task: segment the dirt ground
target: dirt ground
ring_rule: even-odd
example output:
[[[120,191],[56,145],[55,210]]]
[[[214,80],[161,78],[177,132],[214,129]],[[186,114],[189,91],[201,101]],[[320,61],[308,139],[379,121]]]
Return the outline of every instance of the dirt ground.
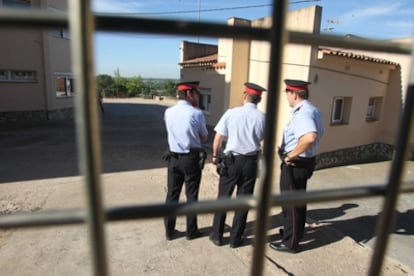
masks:
[[[31,214],[51,210],[64,210],[74,208],[84,208],[86,199],[83,181],[78,172],[75,133],[72,122],[6,126],[0,130],[0,221],[13,213]],[[191,241],[185,239],[185,218],[179,217],[177,227],[180,232],[179,238],[169,241],[165,240],[163,223],[161,218],[105,223],[105,234],[109,275],[249,275],[253,248],[255,210],[249,213],[246,245],[233,250],[226,244],[218,248],[208,240],[213,214],[199,215],[199,226],[204,236]],[[166,166],[160,157],[166,146],[166,138],[161,115],[169,103],[150,100],[109,100],[105,99],[105,112],[102,116],[102,196],[105,207],[137,205],[164,202],[166,190]],[[0,230],[0,275],[92,275],[91,261],[87,229],[85,225],[76,225]],[[303,251],[295,255],[276,252],[266,246],[264,275],[368,275],[372,249],[348,237],[329,225],[313,223],[307,225],[306,237],[303,242]],[[212,164],[207,164],[203,172],[200,200],[216,199],[218,179]],[[391,258],[387,258],[383,268],[383,275],[414,275],[414,270]],[[280,208],[276,207],[271,209],[271,221],[268,231],[269,241],[279,239],[278,230],[280,226]],[[232,215],[229,211],[227,225],[231,223]]]

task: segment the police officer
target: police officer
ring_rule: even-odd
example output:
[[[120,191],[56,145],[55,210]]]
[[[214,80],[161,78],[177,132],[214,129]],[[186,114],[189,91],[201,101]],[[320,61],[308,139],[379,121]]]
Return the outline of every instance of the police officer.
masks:
[[[279,155],[282,162],[280,180],[280,189],[282,194],[287,191],[306,190],[307,180],[312,176],[315,166],[315,158],[323,131],[323,125],[321,113],[317,108],[308,101],[309,94],[308,85],[311,83],[299,80],[292,80],[286,79],[284,81],[286,85],[285,91],[292,115],[291,120],[285,128],[283,134],[283,140],[279,150]],[[287,207],[282,207],[283,222],[282,238],[281,242],[274,242],[269,244],[271,248],[278,251],[294,253],[298,251],[299,247],[299,242],[303,238],[306,218],[306,205],[301,206]]]
[[[208,133],[203,113],[198,107],[200,94],[198,90],[199,82],[185,82],[177,84],[178,103],[165,111],[164,118],[168,136],[169,152],[168,159],[168,177],[166,203],[174,203],[179,201],[179,197],[184,183],[185,183],[185,192],[187,200],[190,203],[198,200],[200,182],[201,181],[202,167],[200,164],[200,155],[203,151],[201,143],[206,141]],[[198,229],[196,215],[187,215],[187,223],[186,238],[190,240],[202,236]],[[171,240],[175,238],[175,233],[176,217],[167,217],[164,219],[165,225],[166,239]]]
[[[237,196],[242,195],[249,195],[253,193],[257,172],[257,161],[260,148],[260,142],[264,139],[265,118],[265,114],[257,109],[257,104],[260,102],[262,93],[265,89],[257,84],[251,83],[245,83],[245,90],[243,96],[243,106],[233,108],[226,111],[220,119],[215,128],[216,133],[213,143],[212,162],[217,165],[219,164],[219,154],[224,140],[228,140],[224,150],[224,155],[220,163],[225,166],[225,170],[219,172],[220,176],[219,183],[218,198],[229,198],[237,186]],[[230,233],[230,247],[233,248],[239,247],[243,242],[243,234],[246,224],[248,211],[238,209],[235,213]],[[214,215],[212,231],[209,238],[214,244],[218,246],[222,245],[222,241],[226,214],[225,212],[219,212]]]

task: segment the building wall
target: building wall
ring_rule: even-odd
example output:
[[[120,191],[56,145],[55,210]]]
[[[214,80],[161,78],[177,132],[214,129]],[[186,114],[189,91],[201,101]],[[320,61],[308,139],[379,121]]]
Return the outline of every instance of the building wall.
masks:
[[[394,69],[390,71],[390,73],[387,87],[386,87],[384,108],[383,109],[381,119],[382,124],[380,126],[378,133],[378,137],[380,137],[382,142],[393,145],[395,144],[398,130],[398,126],[400,125],[402,109],[401,86],[401,67],[399,66]]]
[[[310,87],[310,100],[316,104],[322,112],[324,120],[325,133],[320,148],[320,152],[332,151],[337,149],[355,147],[361,145],[375,143],[391,143],[393,137],[386,135],[382,132],[385,119],[392,121],[397,117],[398,111],[393,114],[385,113],[388,108],[387,101],[388,97],[387,90],[391,67],[386,65],[370,64],[356,60],[337,57],[324,57],[323,60],[319,60],[312,65],[311,75],[315,81]],[[336,124],[331,121],[332,110],[334,97],[348,97],[353,99],[350,105],[350,113],[346,123],[342,124]],[[384,100],[380,112],[380,119],[373,121],[367,121],[366,117],[368,106],[368,102],[370,97],[383,97]]]
[[[410,73],[414,71],[414,65],[412,60],[411,55],[396,54],[388,53],[375,52],[365,51],[356,51],[354,52],[364,54],[370,56],[374,56],[380,59],[384,59],[393,61],[400,64],[399,71],[393,71],[391,76],[390,85],[388,89],[388,93],[392,94],[396,93],[394,91],[400,90],[401,95],[401,99],[397,97],[389,98],[395,101],[400,102],[400,106],[404,102],[406,95],[409,83],[409,79]],[[384,125],[383,131],[387,134],[388,133],[392,133],[396,136],[395,126],[399,125],[399,120],[388,120],[389,122]],[[402,43],[412,45],[414,45],[414,38],[405,38],[392,40],[392,42],[397,43]],[[412,144],[413,158],[414,160],[414,120],[411,128],[410,143]],[[398,106],[398,103],[392,104],[390,102],[390,107],[386,112],[388,114],[395,113],[395,106]],[[389,118],[383,118],[387,120]]]
[[[200,89],[202,93],[210,92],[211,98],[211,112],[204,112],[206,120],[206,124],[213,127],[220,118],[222,114],[221,112],[224,108],[222,104],[226,95],[224,92],[228,90],[227,84],[224,80],[224,74],[217,70],[212,69],[206,70],[202,68],[182,68],[181,71],[181,81],[191,81],[200,80]]]
[[[43,95],[44,86],[42,80],[43,71],[42,52],[43,41],[41,32],[37,32],[21,30],[8,30],[0,29],[0,37],[2,37],[2,43],[0,43],[0,70],[16,71],[35,71],[35,79],[27,81],[0,81],[0,111],[6,111],[42,109],[45,107],[45,99]]]
[[[232,39],[228,40],[224,48],[220,53],[219,58],[223,58],[225,55],[226,69],[226,82],[228,85],[228,106],[229,108],[242,105],[242,96],[244,89],[244,83],[248,81],[249,67],[250,40]],[[236,18],[231,18],[227,21],[229,25],[250,27],[250,21],[248,20]],[[222,59],[218,60],[222,62]]]
[[[18,29],[8,29],[0,28],[0,35],[2,43],[0,43],[0,71],[7,71],[11,72],[22,71],[27,71],[34,72],[34,78],[30,80],[14,80],[0,81],[0,121],[32,120],[46,120],[54,118],[71,116],[73,105],[73,97],[57,98],[55,80],[56,74],[63,74],[72,76],[69,33],[65,30],[37,29],[30,30]],[[67,1],[61,0],[39,0],[31,2],[32,7],[38,7],[62,13],[67,9]]]
[[[279,87],[284,88],[283,79],[297,79],[308,80],[311,60],[317,55],[316,48],[306,45],[286,44],[283,55],[282,68],[282,82]],[[268,87],[268,80],[270,57],[270,43],[263,41],[252,41],[249,60],[249,81],[257,83],[265,87]],[[304,31],[314,33],[319,33],[321,14],[321,7],[317,6],[313,6],[307,8],[291,11],[287,15],[287,29],[294,31]],[[280,91],[270,91],[269,93],[279,93],[279,113],[276,131],[277,146],[281,143],[281,134],[284,127],[290,119],[290,115],[289,108],[286,101],[285,94]],[[269,28],[271,25],[271,18],[267,17],[252,21],[252,26],[257,27]],[[259,109],[265,111],[266,109],[267,93],[264,92],[262,101],[259,105]]]
[[[359,54],[375,57],[379,59],[383,59],[392,61],[398,63],[400,66],[400,70],[401,70],[399,78],[400,78],[402,97],[404,100],[407,89],[409,81],[410,70],[414,70],[413,69],[414,64],[412,64],[411,55],[407,54],[406,55],[402,54],[387,53],[368,51],[357,50],[353,50],[354,53]],[[414,38],[406,38],[402,39],[390,40],[395,43],[402,43],[410,45],[414,45]]]
[[[217,53],[217,46],[215,45],[205,44],[186,41],[182,41],[180,49],[180,62],[198,57],[206,56]]]
[[[69,108],[73,107],[73,102],[74,98],[72,97],[56,98],[56,83],[55,78],[58,76],[67,76],[71,78],[75,78],[72,73],[71,62],[71,50],[70,39],[58,37],[49,33],[48,32],[45,36],[46,45],[45,43],[45,56],[46,84],[47,90],[46,90],[48,101],[48,109],[52,110],[65,108]]]
[[[215,110],[218,112],[217,117],[221,114],[223,114],[226,109],[230,106],[230,87],[232,80],[232,76],[231,74],[233,66],[232,63],[232,53],[233,39],[223,38],[219,38],[218,43],[218,62],[224,62],[226,65],[223,71],[224,76],[224,80],[226,84],[223,93],[224,94],[221,102],[214,99],[214,104],[220,106],[222,110]],[[215,125],[218,120],[212,123]]]

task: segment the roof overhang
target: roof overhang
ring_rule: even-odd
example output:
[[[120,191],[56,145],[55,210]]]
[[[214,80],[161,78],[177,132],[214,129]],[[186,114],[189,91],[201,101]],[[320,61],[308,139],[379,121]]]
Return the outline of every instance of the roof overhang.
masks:
[[[373,57],[361,54],[355,53],[349,51],[345,51],[337,49],[323,48],[319,48],[318,51],[318,59],[323,59],[325,55],[326,56],[333,56],[342,58],[347,59],[356,60],[364,62],[373,63],[390,66],[393,68],[400,67],[399,63],[384,59],[380,58]]]

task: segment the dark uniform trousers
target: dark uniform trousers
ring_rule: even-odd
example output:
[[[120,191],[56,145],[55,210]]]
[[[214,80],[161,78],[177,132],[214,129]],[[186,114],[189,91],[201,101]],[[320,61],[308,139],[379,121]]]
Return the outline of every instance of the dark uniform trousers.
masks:
[[[308,161],[302,162],[295,162],[295,166],[289,166],[284,163],[281,164],[280,186],[280,190],[282,194],[287,191],[306,190],[307,186],[307,180],[312,176],[315,165],[315,158],[309,158]],[[284,220],[284,228],[282,241],[288,248],[296,248],[303,237],[305,226],[307,208],[305,204],[301,206],[287,207],[282,207],[282,213]]]
[[[202,171],[199,165],[199,154],[189,153],[191,154],[174,154],[168,162],[168,189],[166,199],[166,203],[174,203],[178,202],[183,185],[185,182],[185,191],[187,203],[190,203],[198,201],[199,189]],[[190,236],[198,231],[197,220],[197,215],[188,215],[186,220],[187,226],[186,235]],[[174,234],[176,223],[176,216],[172,217],[166,217],[164,220],[166,232],[168,234]]]
[[[233,161],[234,162],[226,162],[227,168],[227,175],[223,176],[220,176],[219,185],[218,198],[230,198],[236,186],[237,186],[237,196],[253,194],[257,171],[257,155],[251,156],[235,155]],[[246,223],[248,212],[249,211],[241,210],[235,212],[230,233],[230,244],[239,242],[242,238]],[[221,239],[223,235],[226,217],[226,212],[216,212],[213,221],[212,234],[216,239]]]

